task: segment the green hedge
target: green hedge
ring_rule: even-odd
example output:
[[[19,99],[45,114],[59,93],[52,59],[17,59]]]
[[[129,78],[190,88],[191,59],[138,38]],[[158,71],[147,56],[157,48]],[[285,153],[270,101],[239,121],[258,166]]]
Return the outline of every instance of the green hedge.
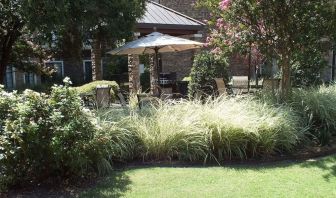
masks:
[[[100,81],[94,81],[75,88],[79,94],[83,94],[94,93],[97,86],[102,85],[110,85],[112,88],[111,94],[111,98],[113,101],[116,97],[116,93],[117,93],[119,89],[119,85],[114,81],[107,81],[104,80]]]

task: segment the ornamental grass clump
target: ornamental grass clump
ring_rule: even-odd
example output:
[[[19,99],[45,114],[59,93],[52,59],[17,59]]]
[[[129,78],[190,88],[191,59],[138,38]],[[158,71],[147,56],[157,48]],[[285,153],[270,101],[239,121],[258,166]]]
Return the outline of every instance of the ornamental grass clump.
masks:
[[[203,123],[209,130],[210,146],[213,154],[218,160],[236,158],[244,159],[244,158],[267,155],[271,154],[275,152],[290,151],[300,140],[303,136],[303,132],[299,127],[299,119],[295,114],[285,107],[276,107],[249,99],[241,99],[220,99],[206,103],[203,108],[202,113],[202,119]]]
[[[150,111],[146,110],[130,117],[128,121],[129,130],[132,130],[136,132],[140,144],[139,153],[140,157],[145,160],[171,160],[176,159],[181,160],[194,161],[205,160],[209,153],[208,148],[207,130],[203,128],[198,111],[198,106],[187,103],[183,103],[174,105],[167,103],[163,103],[157,108],[155,108]]]
[[[292,111],[284,106],[277,107],[251,99],[245,98],[230,99],[226,98],[221,98],[214,101],[210,100],[205,103],[198,101],[182,101],[174,103],[162,102],[159,106],[146,108],[139,111],[128,114],[128,116],[120,116],[119,120],[114,116],[113,121],[105,122],[105,130],[108,134],[119,133],[120,130],[124,132],[119,134],[128,137],[112,140],[114,146],[111,152],[114,158],[127,159],[123,156],[140,159],[145,161],[160,160],[208,161],[207,160],[220,161],[233,158],[244,159],[252,157],[269,155],[278,152],[284,152],[291,151],[303,138],[303,131],[300,127],[301,125],[299,117]],[[121,147],[127,147],[125,154],[119,151]],[[103,117],[113,117],[113,115],[119,115],[111,112],[109,116],[104,115]],[[117,145],[128,145],[126,146],[116,146]]]
[[[316,141],[323,145],[328,144],[332,136],[336,135],[336,85],[331,86],[322,86],[318,88],[299,89],[294,91],[291,100],[289,104],[293,107],[306,123],[305,122],[306,126],[309,126],[311,134]]]

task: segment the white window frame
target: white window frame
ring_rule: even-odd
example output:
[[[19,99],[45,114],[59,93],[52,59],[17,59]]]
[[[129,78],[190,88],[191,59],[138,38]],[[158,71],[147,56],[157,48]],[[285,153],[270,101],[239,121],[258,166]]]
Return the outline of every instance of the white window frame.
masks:
[[[13,89],[17,88],[16,87],[16,68],[14,67],[12,67],[12,71],[13,85]]]
[[[86,76],[85,63],[90,62],[92,63],[92,60],[90,59],[86,59],[84,60],[83,61],[83,65],[82,63],[83,67],[84,81],[86,80]],[[102,76],[104,72],[103,69],[103,59],[101,59],[101,68]]]
[[[12,66],[6,66],[5,75],[4,82],[3,82],[6,87],[8,88],[7,85],[8,87],[7,83],[8,85],[7,78],[7,69],[11,69],[12,81],[12,89],[14,90],[16,87],[16,74],[15,76],[16,72],[16,68]]]
[[[62,77],[64,77],[64,61],[44,61],[44,64],[46,68],[46,64],[59,63],[61,63],[62,73]]]
[[[24,72],[23,75],[23,81],[25,85],[27,85],[26,78],[25,79],[26,74],[33,73],[34,82],[34,86],[37,85],[37,77],[36,73],[30,72]]]

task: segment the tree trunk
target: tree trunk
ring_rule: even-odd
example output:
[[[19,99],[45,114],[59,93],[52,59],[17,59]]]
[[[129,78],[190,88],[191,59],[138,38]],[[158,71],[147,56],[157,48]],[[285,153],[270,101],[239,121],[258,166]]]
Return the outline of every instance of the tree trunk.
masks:
[[[63,56],[64,60],[71,66],[64,68],[65,75],[67,75],[71,76],[71,79],[75,86],[81,84],[84,80],[84,75],[82,59],[82,41],[80,33],[78,29],[75,24],[73,24],[68,27],[68,29],[65,33],[63,43]]]
[[[5,57],[4,59],[4,56],[8,56],[9,55],[4,55],[5,52],[4,51],[1,57],[0,64],[0,84],[3,84],[4,83],[6,68],[8,60],[7,61]]]
[[[102,64],[101,51],[101,40],[98,35],[93,39],[92,46],[91,54],[92,66],[92,77],[93,81],[102,80],[102,67],[101,62]]]
[[[282,101],[285,101],[289,96],[291,92],[291,72],[290,59],[288,55],[287,54],[283,56],[281,61],[282,75],[281,84],[281,88],[280,92],[281,96],[280,96]]]

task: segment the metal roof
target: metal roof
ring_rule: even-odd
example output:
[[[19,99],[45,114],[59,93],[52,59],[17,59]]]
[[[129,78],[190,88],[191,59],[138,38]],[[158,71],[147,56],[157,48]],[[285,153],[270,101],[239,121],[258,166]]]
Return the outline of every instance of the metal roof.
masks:
[[[156,27],[162,29],[170,29],[197,30],[201,30],[205,24],[197,20],[183,14],[153,1],[148,1],[146,7],[146,12],[144,16],[140,19],[137,22],[137,28],[152,28]]]

